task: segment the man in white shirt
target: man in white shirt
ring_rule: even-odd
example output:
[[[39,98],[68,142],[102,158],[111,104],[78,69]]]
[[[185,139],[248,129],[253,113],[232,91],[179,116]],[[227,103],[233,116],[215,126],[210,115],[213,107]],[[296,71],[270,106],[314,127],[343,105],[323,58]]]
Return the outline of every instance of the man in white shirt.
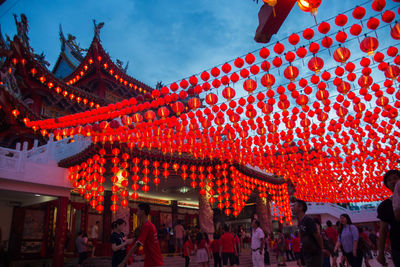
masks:
[[[253,219],[252,224],[253,231],[252,232],[252,238],[251,242],[252,256],[253,267],[264,267],[264,243],[265,245],[264,238],[265,236],[263,231],[260,227],[260,223],[257,219]]]
[[[98,239],[98,234],[100,222],[98,221],[96,221],[96,224],[92,226],[91,233],[91,237],[93,246],[92,253],[92,257],[94,257]]]
[[[175,226],[174,231],[175,229],[176,247],[176,251],[181,254],[183,254],[183,240],[185,232],[185,230],[180,221],[177,222],[179,223]]]

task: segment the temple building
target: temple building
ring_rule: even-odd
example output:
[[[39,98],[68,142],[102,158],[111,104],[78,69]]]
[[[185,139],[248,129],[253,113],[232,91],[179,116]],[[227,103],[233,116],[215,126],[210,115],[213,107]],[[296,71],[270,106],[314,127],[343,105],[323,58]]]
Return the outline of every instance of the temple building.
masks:
[[[157,129],[153,129],[147,143],[134,144],[138,134],[130,124],[154,116],[163,117],[167,126],[170,113],[185,114],[193,108],[193,89],[188,89],[188,97],[178,102],[172,94],[161,115],[156,105],[151,113],[140,108],[156,102],[162,88],[153,88],[127,74],[127,66],[120,61],[114,62],[103,47],[100,38],[100,30],[103,24],[94,22],[94,37],[88,49],[81,49],[72,35],[65,36],[60,26],[61,51],[53,69],[49,70],[43,54],[37,56],[29,44],[26,32],[21,31],[11,40],[5,40],[0,34],[0,78],[0,199],[2,242],[7,249],[11,260],[52,258],[53,266],[61,266],[65,257],[74,255],[74,241],[78,231],[89,232],[96,221],[100,221],[100,242],[96,250],[98,257],[112,254],[109,243],[111,221],[122,217],[127,223],[126,234],[133,233],[138,226],[136,214],[138,203],[145,202],[151,205],[150,219],[158,229],[165,229],[172,235],[174,226],[179,220],[187,227],[198,227],[211,236],[221,224],[227,221],[236,226],[249,227],[251,218],[258,216],[266,233],[271,231],[273,218],[280,227],[285,226],[284,213],[288,219],[287,210],[271,210],[271,201],[280,202],[288,192],[288,184],[282,179],[252,166],[236,163],[228,164],[217,158],[211,160],[201,155],[193,156],[186,152],[190,144],[177,145],[179,153],[162,150],[161,144],[169,142],[165,136],[167,130],[161,123]],[[60,118],[71,118],[76,114],[82,114],[81,119],[90,118],[94,112],[103,119],[102,123],[76,128],[67,126],[68,121],[59,129],[51,133],[42,127],[31,126],[31,121],[46,121],[54,123],[63,123]],[[122,133],[110,137],[106,132],[122,130],[130,131],[131,135]],[[167,237],[161,241],[162,252],[169,252]],[[116,115],[124,105],[129,109]]]

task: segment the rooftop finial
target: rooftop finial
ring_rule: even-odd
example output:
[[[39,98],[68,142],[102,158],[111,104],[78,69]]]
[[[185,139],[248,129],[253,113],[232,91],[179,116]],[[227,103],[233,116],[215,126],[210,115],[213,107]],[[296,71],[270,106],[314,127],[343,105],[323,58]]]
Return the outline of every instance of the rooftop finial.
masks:
[[[94,27],[95,38],[99,39],[100,41],[100,29],[104,26],[104,22],[101,22],[97,24],[95,19],[93,19]]]
[[[29,32],[28,22],[27,18],[25,14],[22,14],[20,15],[21,21],[18,21],[17,16],[18,15],[14,14],[13,13],[17,29],[17,35],[21,40],[26,47],[29,48],[29,43],[28,30]]]

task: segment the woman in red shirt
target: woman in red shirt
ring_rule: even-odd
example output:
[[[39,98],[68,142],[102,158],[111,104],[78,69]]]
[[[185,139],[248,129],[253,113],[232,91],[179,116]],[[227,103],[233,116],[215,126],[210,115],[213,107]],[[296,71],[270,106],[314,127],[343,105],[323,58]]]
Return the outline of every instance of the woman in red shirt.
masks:
[[[209,250],[208,243],[203,234],[202,233],[198,233],[196,238],[196,242],[195,246],[197,261],[198,265],[201,266],[207,267],[208,266],[209,258]]]
[[[194,246],[191,240],[191,239],[190,235],[188,235],[183,246],[185,262],[185,267],[189,267],[190,260],[192,250],[194,249]]]
[[[292,247],[295,257],[298,266],[302,266],[301,261],[301,245],[300,241],[299,232],[295,232],[295,236],[292,240]]]

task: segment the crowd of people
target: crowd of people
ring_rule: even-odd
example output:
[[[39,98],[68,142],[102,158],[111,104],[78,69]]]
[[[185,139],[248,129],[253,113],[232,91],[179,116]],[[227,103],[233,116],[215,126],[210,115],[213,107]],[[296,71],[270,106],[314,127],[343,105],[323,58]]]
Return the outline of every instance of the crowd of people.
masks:
[[[253,219],[251,225],[251,248],[253,267],[270,265],[270,251],[275,253],[278,266],[286,266],[286,261],[296,261],[298,266],[315,267],[361,267],[364,261],[367,267],[371,266],[369,262],[374,256],[383,266],[387,266],[385,253],[390,253],[395,266],[400,267],[400,170],[391,170],[385,174],[383,183],[388,189],[393,192],[392,196],[381,203],[377,210],[380,223],[378,232],[366,227],[356,227],[348,214],[342,214],[335,225],[329,220],[324,228],[318,219],[306,215],[307,209],[307,202],[297,199],[292,207],[292,211],[298,222],[298,230],[293,233],[264,233],[257,219]],[[235,228],[224,225],[217,230],[211,238],[207,233],[202,233],[197,225],[186,229],[179,220],[173,229],[174,237],[173,251],[185,258],[185,267],[194,261],[201,267],[209,267],[213,263],[214,267],[231,266],[240,266],[240,256],[246,234],[242,227]],[[123,219],[118,219],[112,223],[112,233],[110,239],[111,247],[113,252],[112,261],[112,267],[123,267],[127,264],[139,247],[143,247],[145,267],[163,266],[163,259],[160,247],[159,238],[163,238],[163,228],[158,231],[148,218],[150,211],[150,205],[141,203],[137,214],[141,227],[135,238],[126,238],[122,230],[126,223]],[[80,232],[77,237],[75,244],[79,257],[79,267],[88,256],[87,252],[88,237],[86,233]],[[95,223],[91,232],[91,239],[93,243],[97,242],[99,221]]]

